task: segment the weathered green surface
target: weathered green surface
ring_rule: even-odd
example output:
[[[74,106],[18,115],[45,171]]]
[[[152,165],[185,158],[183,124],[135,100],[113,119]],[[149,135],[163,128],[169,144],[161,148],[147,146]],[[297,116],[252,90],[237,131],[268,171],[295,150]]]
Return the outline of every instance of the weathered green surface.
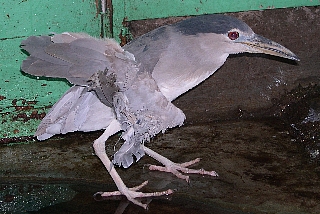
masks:
[[[39,118],[43,112],[49,110],[44,108],[53,104],[69,87],[64,81],[52,81],[42,80],[23,75],[20,69],[21,61],[27,57],[19,48],[21,41],[31,35],[45,35],[53,32],[60,33],[66,31],[85,32],[98,37],[100,33],[100,19],[98,15],[96,5],[94,0],[76,0],[72,1],[58,0],[19,0],[7,1],[1,0],[0,4],[1,8],[0,23],[0,92],[0,138],[32,135],[37,126],[40,121]]]
[[[128,21],[133,20],[147,19],[154,18],[160,18],[164,17],[175,16],[196,15],[208,13],[234,12],[237,11],[258,10],[278,8],[305,6],[320,5],[320,0],[315,0],[312,1],[308,0],[277,0],[279,1],[272,0],[252,0],[242,1],[220,0],[211,1],[209,0],[201,0],[197,1],[191,0],[163,0],[159,1],[141,0],[125,0],[123,11]],[[114,1],[114,9],[116,2],[118,1]],[[122,11],[116,9],[114,11]]]
[[[48,107],[56,102],[60,97],[69,87],[67,83],[63,81],[32,78],[21,73],[20,69],[21,61],[27,57],[20,49],[19,45],[21,41],[31,35],[42,35],[54,32],[59,33],[66,31],[81,32],[86,32],[94,36],[99,36],[101,33],[101,24],[99,4],[100,0],[75,0],[71,1],[59,0],[12,0],[10,1],[0,0],[1,11],[0,16],[0,129],[0,139],[9,137],[28,136],[32,135],[40,121],[41,116],[48,111]],[[241,1],[234,5],[233,1],[219,0],[214,1],[170,0],[155,1],[151,0],[119,0],[112,1],[113,5],[113,36],[119,40],[119,36],[123,30],[122,35],[126,35],[126,28],[123,27],[123,20],[134,20],[172,16],[196,15],[206,13],[230,12],[234,11],[255,10],[273,8],[320,5],[320,0],[302,0],[280,1],[263,0],[257,1]],[[107,17],[104,21],[104,27],[108,26],[108,21]],[[105,33],[110,36],[111,30],[106,28]]]
[[[283,8],[305,6],[313,6],[320,5],[320,0],[251,0],[243,1],[221,0],[216,0],[212,1],[208,0],[201,0],[197,1],[191,0],[155,0],[157,1],[149,0],[123,0],[119,1],[113,1],[113,9],[114,13],[113,20],[113,34],[116,39],[119,39],[120,34],[124,35],[127,33],[127,29],[123,27],[122,21],[128,21],[146,19],[160,18],[174,16],[199,15],[201,14],[212,13],[235,12],[251,10],[260,10],[278,8]]]

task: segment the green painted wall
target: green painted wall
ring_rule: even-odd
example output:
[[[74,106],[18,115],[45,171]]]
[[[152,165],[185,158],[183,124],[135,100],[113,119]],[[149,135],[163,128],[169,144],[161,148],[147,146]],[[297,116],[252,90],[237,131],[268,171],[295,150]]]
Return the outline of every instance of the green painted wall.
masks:
[[[69,87],[65,81],[31,77],[21,73],[20,66],[22,61],[26,56],[19,47],[21,41],[31,35],[45,35],[53,32],[60,33],[65,31],[82,32],[86,32],[94,36],[101,36],[101,25],[100,0],[0,0],[0,74],[0,139],[32,135],[40,121],[39,118],[45,114],[50,106],[54,104]],[[320,5],[320,0],[257,0],[237,1],[237,4],[230,0],[201,0],[197,1],[191,0],[113,0],[112,5],[108,5],[109,11],[113,10],[112,19],[112,27],[109,27],[109,19],[105,18],[103,26],[105,31],[108,36],[113,36],[119,40],[119,33],[126,34],[126,29],[122,25],[124,19],[128,21],[133,20],[174,16],[194,15],[208,13],[230,12],[250,10],[257,10],[275,8]],[[104,14],[107,18],[111,14]]]
[[[320,0],[247,0],[243,1],[225,0],[152,0],[113,0],[113,36],[117,39],[122,32],[122,36],[127,33],[127,29],[123,27],[122,23],[124,20],[128,21],[146,19],[160,18],[174,16],[178,16],[195,15],[215,13],[234,12],[253,10],[259,10],[279,8],[283,8],[305,6],[313,6],[320,5]]]
[[[22,53],[19,47],[21,41],[31,35],[45,35],[53,32],[60,33],[65,31],[86,32],[92,35],[100,36],[100,18],[97,9],[95,0],[9,0],[0,0],[0,6],[1,10],[0,17],[0,92],[0,138],[32,135],[40,121],[38,118],[48,110],[47,107],[53,104],[69,87],[66,82],[42,79],[32,78],[21,73],[20,68],[22,60],[26,58],[26,54]]]

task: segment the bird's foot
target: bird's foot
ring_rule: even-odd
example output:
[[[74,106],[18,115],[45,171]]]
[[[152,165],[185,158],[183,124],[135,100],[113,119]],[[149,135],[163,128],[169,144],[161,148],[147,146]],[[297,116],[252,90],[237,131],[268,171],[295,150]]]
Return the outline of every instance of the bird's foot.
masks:
[[[121,190],[112,192],[97,192],[94,197],[99,196],[105,198],[111,197],[124,195],[130,201],[135,204],[144,208],[145,209],[147,209],[148,204],[145,204],[136,199],[140,198],[153,197],[157,197],[167,195],[169,195],[173,193],[173,190],[169,189],[165,191],[148,193],[139,192],[137,191],[148,184],[148,180],[144,182],[138,186],[132,187],[133,188],[128,188],[126,187]]]
[[[191,174],[210,175],[208,176],[218,177],[218,174],[214,171],[207,171],[203,169],[193,169],[187,168],[187,167],[199,162],[201,158],[197,158],[188,162],[177,164],[179,163],[175,163],[163,156],[144,146],[144,151],[151,157],[155,159],[164,165],[164,166],[149,165],[149,169],[151,170],[155,170],[160,171],[169,172],[177,176],[178,178],[183,179],[189,182],[189,176],[183,174],[181,173]]]
[[[149,168],[149,170],[154,170],[166,172],[169,172],[173,174],[179,178],[182,179],[187,180],[185,181],[189,182],[189,176],[183,174],[181,173],[191,174],[210,175],[208,176],[218,177],[218,174],[214,171],[207,171],[203,169],[193,169],[187,168],[187,167],[199,162],[201,158],[197,158],[188,162],[177,164],[179,163],[175,163],[169,160],[162,164],[166,165],[164,166],[150,165]]]

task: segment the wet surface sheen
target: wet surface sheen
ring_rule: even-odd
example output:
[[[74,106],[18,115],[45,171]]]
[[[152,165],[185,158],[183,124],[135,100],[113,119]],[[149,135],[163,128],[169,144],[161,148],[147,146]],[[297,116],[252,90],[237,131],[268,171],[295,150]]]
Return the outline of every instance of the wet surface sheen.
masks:
[[[277,119],[253,121],[229,121],[198,125],[187,125],[161,134],[148,144],[151,148],[176,162],[183,162],[199,157],[203,159],[194,167],[217,171],[221,177],[217,179],[205,176],[191,175],[191,181],[189,185],[184,181],[166,173],[149,171],[145,165],[156,163],[153,159],[145,156],[137,163],[128,169],[118,168],[118,172],[128,186],[133,186],[149,179],[149,184],[142,190],[147,192],[164,190],[170,188],[176,191],[173,195],[167,198],[155,199],[150,203],[148,212],[132,204],[128,205],[123,213],[315,213],[319,210],[320,194],[319,168],[304,155],[303,150],[289,135]],[[1,146],[0,153],[2,159],[0,164],[1,174],[0,212],[19,213],[23,211],[34,211],[34,213],[96,213],[101,210],[105,213],[114,213],[120,204],[119,200],[95,201],[92,195],[97,191],[115,191],[115,186],[97,157],[92,154],[91,142],[101,133],[85,134],[78,133],[68,135],[63,139],[56,138],[45,142],[38,142],[26,145]],[[115,136],[107,141],[107,152],[112,155],[113,147],[119,136]]]

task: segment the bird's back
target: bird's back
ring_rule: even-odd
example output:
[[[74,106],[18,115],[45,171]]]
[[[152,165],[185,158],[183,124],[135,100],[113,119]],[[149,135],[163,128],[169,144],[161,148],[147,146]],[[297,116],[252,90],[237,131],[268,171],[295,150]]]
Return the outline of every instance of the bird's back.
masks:
[[[161,56],[170,44],[170,28],[167,26],[163,26],[147,33],[135,39],[124,46],[123,45],[123,49],[133,54],[137,62],[141,64],[142,68],[146,70],[147,72],[152,73]]]

